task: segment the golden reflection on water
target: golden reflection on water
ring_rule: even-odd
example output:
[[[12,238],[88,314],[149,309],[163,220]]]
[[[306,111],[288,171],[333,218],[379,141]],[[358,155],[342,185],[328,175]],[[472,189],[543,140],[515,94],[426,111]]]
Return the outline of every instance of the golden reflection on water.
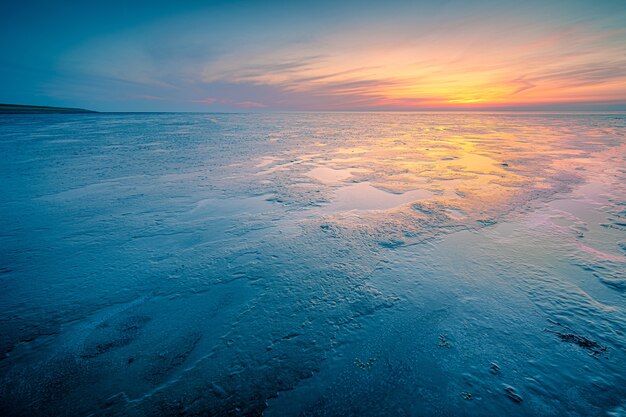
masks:
[[[467,216],[474,220],[490,219],[534,198],[563,190],[583,177],[584,161],[597,151],[620,143],[619,131],[604,127],[604,136],[600,138],[585,118],[485,115],[470,115],[380,114],[364,116],[353,115],[326,115],[317,131],[313,130],[307,139],[272,156],[278,160],[266,173],[287,172],[290,177],[289,181],[276,177],[275,181],[284,185],[283,198],[288,200],[290,190],[323,196],[318,205],[330,204],[346,198],[344,194],[352,184],[367,183],[361,190],[370,194],[358,195],[359,189],[351,186],[349,199],[364,201],[372,195],[378,200],[371,203],[372,210],[385,210],[384,221],[389,222],[395,215],[420,219],[425,215],[452,220]],[[398,202],[397,206],[383,202],[385,198]],[[368,187],[374,187],[387,195],[374,192]],[[381,217],[382,213],[373,213],[370,217]],[[349,211],[349,204],[343,204],[344,209]]]

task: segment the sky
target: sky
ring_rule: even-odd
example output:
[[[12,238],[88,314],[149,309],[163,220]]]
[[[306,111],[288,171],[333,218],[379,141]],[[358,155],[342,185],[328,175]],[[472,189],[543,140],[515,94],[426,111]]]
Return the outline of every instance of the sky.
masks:
[[[535,110],[626,111],[626,1],[594,0],[509,1],[505,0],[373,1],[149,1],[23,1],[0,2],[0,103],[79,107],[102,111],[304,111]]]

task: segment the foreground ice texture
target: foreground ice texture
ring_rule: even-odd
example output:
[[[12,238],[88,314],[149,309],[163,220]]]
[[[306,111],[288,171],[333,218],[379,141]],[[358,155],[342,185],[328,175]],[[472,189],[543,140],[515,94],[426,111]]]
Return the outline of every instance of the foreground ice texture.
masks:
[[[424,114],[369,114],[39,115],[3,116],[0,120],[0,415],[120,415],[410,416],[623,416],[626,412],[626,117],[620,115]]]

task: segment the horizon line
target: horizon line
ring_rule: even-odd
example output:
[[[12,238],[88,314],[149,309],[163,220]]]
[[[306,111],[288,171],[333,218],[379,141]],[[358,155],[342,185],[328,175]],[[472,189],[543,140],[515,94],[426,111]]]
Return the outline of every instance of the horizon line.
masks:
[[[95,110],[86,108],[27,104],[0,103],[0,114],[95,114],[93,113],[106,114],[218,114],[280,114],[292,113],[296,114],[309,113],[406,113],[480,113],[547,114],[626,114],[626,102],[623,109],[608,109],[604,110],[590,109],[577,109],[513,108],[434,108],[412,109],[323,109],[297,110],[274,109],[218,110],[214,111],[192,110],[161,110],[157,111],[143,110]],[[27,109],[51,110],[39,113],[19,112],[2,112],[2,107],[15,107]],[[76,113],[68,113],[67,110],[76,110]],[[64,112],[55,113],[54,110],[64,110]],[[612,105],[621,106],[621,104]]]

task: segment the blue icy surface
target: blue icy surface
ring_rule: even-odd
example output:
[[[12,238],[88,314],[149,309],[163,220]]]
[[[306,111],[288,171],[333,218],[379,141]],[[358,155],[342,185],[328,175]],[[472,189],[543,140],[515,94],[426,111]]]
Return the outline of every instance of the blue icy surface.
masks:
[[[0,410],[2,416],[65,415],[155,416],[161,415],[370,416],[621,416],[626,415],[626,122],[624,115],[337,114],[133,114],[1,116],[0,121]]]

